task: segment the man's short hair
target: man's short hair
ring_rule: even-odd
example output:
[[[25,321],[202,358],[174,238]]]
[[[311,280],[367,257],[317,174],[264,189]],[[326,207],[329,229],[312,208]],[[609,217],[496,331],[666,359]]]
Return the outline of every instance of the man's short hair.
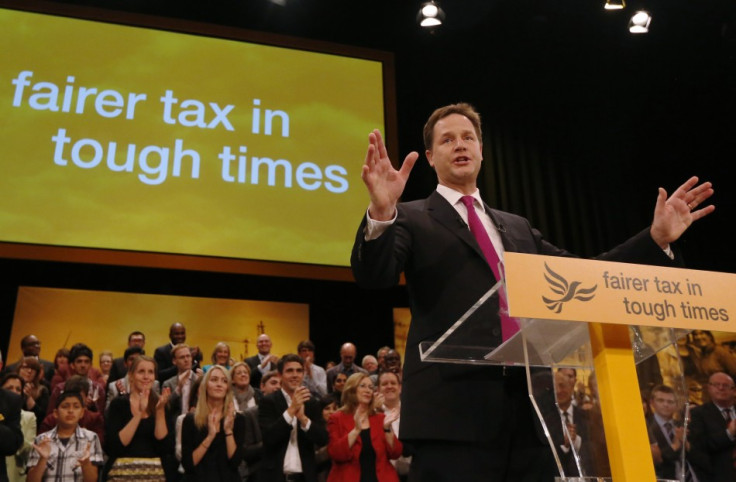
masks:
[[[128,342],[130,342],[133,336],[139,335],[142,336],[142,337],[145,342],[145,335],[143,332],[139,331],[134,331],[130,333],[128,337]]]
[[[281,377],[280,373],[276,370],[272,370],[267,372],[262,376],[261,381],[261,385],[265,385],[272,377],[276,376]]]
[[[674,396],[676,396],[674,389],[666,385],[657,385],[651,389],[650,396],[650,401],[654,400],[656,391],[657,392],[662,393],[671,394]]]
[[[80,403],[84,408],[84,401],[82,395],[79,391],[70,390],[68,391],[66,390],[58,396],[56,400],[55,407],[56,409],[60,406],[62,402],[68,398],[76,398]]]
[[[177,350],[186,349],[191,353],[189,345],[185,343],[179,343],[181,344],[177,344],[172,347],[171,354],[172,360],[175,359]]]
[[[141,355],[145,355],[145,351],[142,347],[138,346],[134,346],[132,347],[128,347],[124,352],[123,360],[126,361],[130,356],[134,354]]]
[[[88,356],[92,361],[93,357],[93,353],[90,347],[82,343],[77,343],[71,347],[70,352],[69,358],[69,362],[72,363],[78,358],[82,356]]]
[[[283,374],[283,370],[285,365],[290,362],[295,362],[299,363],[304,368],[304,361],[299,355],[295,354],[287,354],[280,358],[277,364],[277,367],[279,374]]]
[[[69,391],[74,391],[82,393],[88,393],[90,389],[90,383],[88,378],[77,375],[73,375],[65,382],[64,387],[64,392]]]
[[[444,106],[437,109],[430,115],[424,127],[423,133],[423,137],[426,150],[431,150],[433,145],[434,127],[438,121],[453,114],[458,114],[467,117],[470,121],[475,129],[478,141],[482,143],[482,137],[481,120],[480,116],[475,110],[473,106],[467,103],[458,103]]]
[[[304,340],[299,343],[297,347],[297,352],[301,351],[302,349],[306,349],[314,352],[315,351],[315,347],[314,343],[310,340]]]

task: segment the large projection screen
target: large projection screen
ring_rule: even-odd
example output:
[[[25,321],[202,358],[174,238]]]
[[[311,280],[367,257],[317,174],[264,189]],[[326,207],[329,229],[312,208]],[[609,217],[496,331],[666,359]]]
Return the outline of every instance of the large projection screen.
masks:
[[[208,27],[178,21],[166,30],[151,27],[151,17],[131,17],[137,26],[75,17],[89,15],[88,10],[73,10],[74,16],[20,10],[38,3],[0,1],[0,150],[0,242],[0,254],[16,246],[58,247],[111,250],[122,253],[147,253],[346,267],[357,223],[368,202],[360,176],[369,131],[379,127],[393,141],[393,112],[392,57],[388,54],[362,50],[354,55],[326,45],[288,46],[282,38],[277,45],[250,40],[254,34],[221,27],[214,36],[203,35]]]

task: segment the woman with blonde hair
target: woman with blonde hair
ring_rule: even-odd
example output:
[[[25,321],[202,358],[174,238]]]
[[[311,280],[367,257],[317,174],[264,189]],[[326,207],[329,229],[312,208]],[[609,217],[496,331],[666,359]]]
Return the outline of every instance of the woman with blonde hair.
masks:
[[[364,373],[355,373],[348,378],[342,393],[342,407],[329,418],[328,425],[329,438],[328,451],[333,463],[328,478],[328,482],[398,482],[399,478],[395,469],[390,463],[390,459],[396,459],[401,455],[403,447],[393,431],[391,423],[399,417],[398,410],[392,410],[386,414],[377,412],[374,406],[374,385],[369,375]]]
[[[222,366],[229,370],[231,357],[230,359],[231,350],[228,344],[223,342],[218,342],[215,346],[212,353],[211,358],[212,363],[204,366],[202,370],[206,373],[212,367],[217,365]]]
[[[133,477],[140,482],[162,482],[166,481],[161,462],[161,456],[173,451],[173,442],[167,427],[165,409],[171,389],[165,388],[159,397],[153,388],[157,367],[155,360],[147,356],[141,355],[136,357],[128,372],[130,390],[128,394],[119,395],[112,400],[105,415],[106,429],[105,439],[106,443],[106,451],[109,456],[107,481],[118,481],[129,480]]]
[[[250,368],[246,362],[239,362],[234,364],[230,370],[232,381],[236,410],[242,413],[247,409],[257,405],[256,397],[254,388],[250,384]]]
[[[228,369],[215,364],[205,374],[200,384],[197,403],[194,413],[190,413],[185,416],[182,427],[182,462],[185,472],[185,481],[240,482],[238,468],[243,459],[243,447],[245,432],[245,417],[235,410],[232,387]]]

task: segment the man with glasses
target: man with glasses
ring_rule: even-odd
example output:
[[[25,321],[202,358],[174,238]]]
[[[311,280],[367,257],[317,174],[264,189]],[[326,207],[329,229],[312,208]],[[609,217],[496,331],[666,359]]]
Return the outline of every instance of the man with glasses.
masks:
[[[711,401],[694,409],[692,413],[690,429],[692,449],[706,453],[708,463],[706,467],[695,467],[699,480],[709,480],[715,482],[733,482],[736,478],[736,470],[734,466],[734,451],[736,447],[736,413],[734,406],[736,392],[733,379],[724,372],[716,372],[709,377],[707,389]]]

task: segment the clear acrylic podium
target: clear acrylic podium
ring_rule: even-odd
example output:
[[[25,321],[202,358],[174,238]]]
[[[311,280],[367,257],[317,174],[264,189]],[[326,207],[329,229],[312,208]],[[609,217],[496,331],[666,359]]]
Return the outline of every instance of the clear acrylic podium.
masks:
[[[421,342],[419,349],[422,361],[428,363],[444,363],[525,367],[530,398],[553,453],[559,474],[558,480],[570,482],[611,481],[611,477],[600,407],[596,402],[596,379],[589,327],[586,322],[523,318],[513,320],[518,324],[519,332],[500,344],[488,340],[499,340],[498,336],[482,337],[474,327],[478,322],[476,317],[480,307],[489,302],[499,307],[498,298],[504,288],[503,282],[498,282],[472,306],[443,334],[437,340]],[[648,362],[659,353],[677,354],[676,341],[691,330],[645,327],[630,327],[633,356],[637,364]],[[568,427],[562,422],[558,404],[563,391],[556,388],[555,373],[561,369],[575,369],[578,384],[572,392],[580,409],[584,409],[587,428],[584,434],[575,434],[571,438]],[[688,400],[684,379],[674,386],[680,400]],[[561,437],[576,439],[579,435],[583,441],[577,450],[574,444],[560,444]],[[586,381],[588,386],[580,387],[580,383]]]

